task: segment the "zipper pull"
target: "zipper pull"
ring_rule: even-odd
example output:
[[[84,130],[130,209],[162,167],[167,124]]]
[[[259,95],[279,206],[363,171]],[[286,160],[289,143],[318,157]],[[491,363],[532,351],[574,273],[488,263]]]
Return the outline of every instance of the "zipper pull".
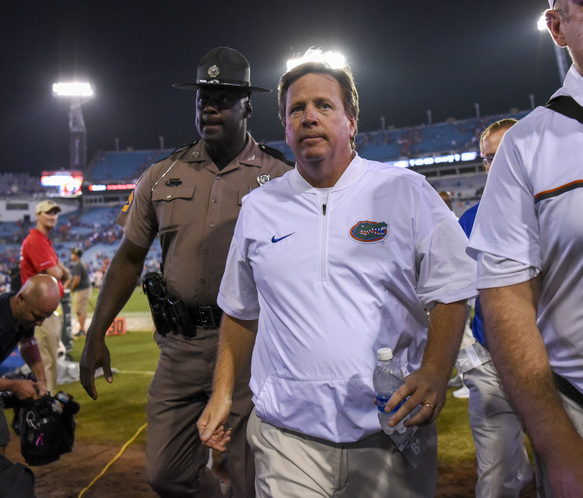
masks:
[[[323,203],[322,208],[323,215],[326,215],[326,204],[324,204]]]

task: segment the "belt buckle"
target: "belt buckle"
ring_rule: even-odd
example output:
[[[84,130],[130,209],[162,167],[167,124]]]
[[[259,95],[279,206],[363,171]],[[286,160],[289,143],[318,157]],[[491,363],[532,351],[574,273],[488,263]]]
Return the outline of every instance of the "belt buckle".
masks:
[[[208,329],[212,329],[216,328],[216,325],[214,317],[211,306],[198,306],[197,309],[198,315],[200,319],[201,325],[204,328]]]

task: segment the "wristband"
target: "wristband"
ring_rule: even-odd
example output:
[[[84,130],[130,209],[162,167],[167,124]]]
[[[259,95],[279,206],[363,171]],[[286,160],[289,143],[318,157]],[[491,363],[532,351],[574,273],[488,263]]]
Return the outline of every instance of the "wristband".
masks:
[[[31,366],[41,361],[42,361],[37,339],[33,335],[33,337],[22,339],[20,343],[19,349],[22,357],[29,366]]]

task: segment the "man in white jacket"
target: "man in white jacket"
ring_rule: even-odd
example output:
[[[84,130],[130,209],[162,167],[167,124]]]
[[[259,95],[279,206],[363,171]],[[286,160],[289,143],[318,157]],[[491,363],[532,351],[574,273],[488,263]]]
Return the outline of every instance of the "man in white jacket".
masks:
[[[435,433],[434,421],[446,400],[447,382],[460,342],[466,315],[466,300],[474,296],[475,265],[464,252],[466,238],[456,218],[421,175],[360,158],[353,149],[358,117],[358,97],[349,68],[334,69],[323,63],[304,63],[284,74],[279,85],[280,116],[286,129],[286,138],[296,159],[296,168],[245,198],[237,223],[217,303],[225,311],[211,399],[198,423],[202,441],[211,447],[222,448],[230,433],[224,429],[235,379],[242,366],[252,360],[251,386],[255,407],[246,432],[256,461],[256,489],[258,496],[330,496],[340,490],[348,496],[434,496],[437,477],[436,439],[413,468],[378,424],[372,378],[378,347],[389,346],[408,377],[386,406],[389,412],[404,401],[388,423],[393,426],[414,409],[419,409],[404,425],[427,425],[423,430]]]

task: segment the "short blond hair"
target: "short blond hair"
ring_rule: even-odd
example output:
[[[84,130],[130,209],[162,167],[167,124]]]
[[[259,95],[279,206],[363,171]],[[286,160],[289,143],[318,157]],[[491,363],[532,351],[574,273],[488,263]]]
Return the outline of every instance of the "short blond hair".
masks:
[[[482,149],[482,145],[485,138],[492,133],[501,130],[506,130],[510,128],[515,125],[518,121],[513,118],[505,118],[495,122],[489,125],[482,133],[479,140],[480,152]]]

